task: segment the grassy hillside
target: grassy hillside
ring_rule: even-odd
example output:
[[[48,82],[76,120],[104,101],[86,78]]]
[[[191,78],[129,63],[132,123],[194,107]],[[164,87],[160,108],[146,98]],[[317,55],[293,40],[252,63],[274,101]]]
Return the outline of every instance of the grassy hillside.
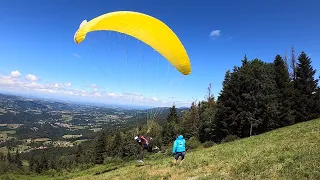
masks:
[[[186,161],[181,166],[171,166],[172,157],[165,156],[160,154],[155,155],[146,159],[144,166],[140,165],[135,161],[113,164],[97,166],[88,170],[69,173],[65,173],[62,175],[52,173],[52,177],[48,176],[23,176],[13,175],[9,177],[20,179],[75,179],[79,180],[100,179],[194,179],[287,179],[320,179],[320,119],[311,121],[272,131],[261,135],[239,140],[233,142],[217,145],[213,147],[205,149],[201,148],[193,152],[189,152],[186,156]]]

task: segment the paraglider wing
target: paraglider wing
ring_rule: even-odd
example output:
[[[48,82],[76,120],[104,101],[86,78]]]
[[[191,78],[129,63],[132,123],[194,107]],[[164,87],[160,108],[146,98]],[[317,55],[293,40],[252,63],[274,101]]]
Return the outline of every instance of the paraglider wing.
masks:
[[[74,36],[74,41],[78,44],[82,42],[85,38],[88,32],[104,30],[114,31],[126,34],[136,38],[150,46],[158,52],[164,57],[180,72],[185,75],[191,74],[191,66],[189,58],[187,53],[184,47],[179,39],[173,31],[165,24],[159,20],[155,18],[148,15],[136,12],[128,11],[116,11],[99,16],[95,18],[88,22],[82,22],[78,30]]]

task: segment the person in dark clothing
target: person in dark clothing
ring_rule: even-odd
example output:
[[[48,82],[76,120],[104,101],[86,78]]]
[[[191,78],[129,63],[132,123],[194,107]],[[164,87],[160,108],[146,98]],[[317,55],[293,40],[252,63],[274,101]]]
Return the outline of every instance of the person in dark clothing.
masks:
[[[150,140],[153,138],[149,138],[151,139],[149,140],[143,136],[137,135],[139,136],[135,136],[134,140],[135,138],[136,142],[141,146],[140,156],[140,159],[137,161],[142,162],[144,161],[142,161],[144,157],[144,151],[147,150],[148,152],[152,152],[152,146],[150,142]]]

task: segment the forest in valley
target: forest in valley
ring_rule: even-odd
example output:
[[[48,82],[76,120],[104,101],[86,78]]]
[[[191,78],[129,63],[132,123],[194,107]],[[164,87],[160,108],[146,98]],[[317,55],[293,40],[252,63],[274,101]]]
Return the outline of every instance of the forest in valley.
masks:
[[[210,147],[216,144],[228,142],[238,139],[261,134],[279,128],[292,125],[301,122],[312,120],[320,117],[320,89],[318,84],[319,78],[315,76],[317,70],[313,68],[311,58],[303,51],[296,57],[293,47],[291,57],[275,55],[274,60],[268,63],[258,59],[248,60],[246,56],[241,60],[241,66],[235,66],[225,73],[222,89],[218,97],[214,97],[211,88],[211,84],[207,87],[205,99],[193,102],[189,109],[178,115],[176,107],[172,105],[165,121],[159,121],[155,119],[146,124],[141,124],[137,127],[130,126],[117,129],[109,129],[96,134],[95,140],[83,142],[74,147],[62,148],[52,148],[31,151],[26,153],[14,153],[0,154],[0,173],[10,173],[14,172],[25,173],[41,173],[70,171],[74,169],[86,169],[96,164],[111,163],[115,161],[137,160],[140,152],[139,146],[133,139],[138,134],[153,138],[152,145],[159,148],[158,152],[170,156],[172,144],[177,134],[182,134],[187,141],[187,152],[201,146]]]

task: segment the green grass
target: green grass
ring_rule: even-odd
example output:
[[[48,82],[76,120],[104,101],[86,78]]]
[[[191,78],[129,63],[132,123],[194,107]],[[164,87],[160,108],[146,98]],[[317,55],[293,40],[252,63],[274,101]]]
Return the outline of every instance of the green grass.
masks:
[[[10,139],[14,137],[11,136],[9,136],[14,134],[17,132],[15,131],[0,131],[0,140],[5,140],[5,141]]]
[[[1,133],[7,134],[11,134],[11,135],[16,133],[16,131],[12,130],[10,131],[4,131],[0,132]]]
[[[113,164],[100,165],[83,171],[77,171],[70,173],[58,173],[55,177],[45,176],[35,176],[37,177],[12,175],[10,177],[26,179],[74,179],[78,180],[105,179],[188,179],[247,179],[281,179],[285,180],[292,179],[320,179],[320,119],[311,121],[272,131],[264,134],[214,146],[206,149],[202,148],[192,152],[187,153],[185,162],[179,166],[171,166],[172,157],[168,157],[161,154],[150,156],[146,159],[144,166],[138,166],[139,164],[135,161]]]
[[[62,114],[62,121],[66,123],[70,123],[72,120],[73,116],[71,115],[66,114]]]
[[[81,135],[72,135],[66,134],[68,135],[63,135],[62,138],[67,139],[77,138],[83,136]]]
[[[35,142],[45,142],[51,140],[48,138],[37,138],[32,140]]]
[[[74,125],[76,126],[72,126],[71,129],[76,129],[80,130],[85,129],[88,127],[86,126],[80,126]]]

